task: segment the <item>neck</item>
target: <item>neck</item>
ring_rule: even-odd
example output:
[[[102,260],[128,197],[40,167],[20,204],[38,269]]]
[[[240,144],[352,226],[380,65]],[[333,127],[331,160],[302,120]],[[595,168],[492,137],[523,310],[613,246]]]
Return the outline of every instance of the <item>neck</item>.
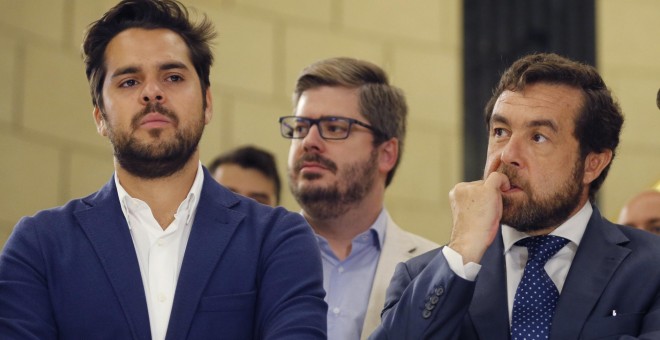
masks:
[[[373,191],[360,202],[352,206],[344,213],[336,217],[324,219],[318,219],[311,215],[307,211],[303,211],[303,214],[310,225],[317,234],[324,237],[328,242],[332,251],[339,260],[345,260],[350,254],[352,246],[352,240],[358,235],[368,230],[378,217],[383,207],[383,195],[375,193]]]
[[[122,168],[115,159],[115,171],[122,186],[130,196],[144,201],[150,208],[154,217],[164,230],[174,219],[174,215],[182,201],[186,198],[191,188],[197,173],[199,159],[197,151],[182,169],[171,175],[166,177],[151,179],[147,179],[136,176]]]

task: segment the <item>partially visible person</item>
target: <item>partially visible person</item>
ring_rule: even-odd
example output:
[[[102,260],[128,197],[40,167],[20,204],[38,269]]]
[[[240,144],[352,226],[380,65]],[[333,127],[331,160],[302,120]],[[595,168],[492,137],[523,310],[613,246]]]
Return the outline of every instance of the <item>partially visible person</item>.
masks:
[[[618,223],[623,225],[627,225],[635,228],[645,230],[660,235],[660,191],[654,190],[647,190],[638,194],[629,200],[622,209],[619,216]]]
[[[208,168],[214,179],[219,183],[234,192],[253,199],[260,203],[272,206],[279,206],[280,198],[281,184],[279,175],[277,170],[275,158],[270,152],[253,146],[244,146],[222,154],[209,163]]]
[[[316,233],[318,244],[321,251],[324,274],[324,287],[327,293],[328,311],[328,340],[350,340],[365,339],[379,323],[387,286],[397,264],[437,247],[435,243],[401,229],[392,219],[384,206],[385,190],[392,180],[403,153],[406,128],[407,105],[402,91],[390,84],[384,70],[369,62],[348,58],[331,58],[314,63],[303,70],[297,81],[293,97],[295,116],[280,117],[281,136],[291,139],[288,164],[290,190],[302,208],[302,214]]]
[[[209,41],[215,34],[211,23],[206,19],[193,24],[183,4],[170,0],[123,0],[90,26],[83,44],[86,71],[92,95],[94,121],[99,134],[109,139],[114,151],[114,176],[97,192],[57,208],[42,211],[19,220],[0,255],[0,338],[4,340],[99,339],[326,339],[326,319],[321,262],[312,232],[301,216],[281,208],[274,209],[238,195],[220,186],[200,163],[198,143],[213,114],[209,72],[213,58]]]
[[[600,214],[594,198],[606,177],[617,148],[624,119],[619,106],[595,68],[554,54],[541,53],[524,56],[515,62],[504,72],[486,107],[486,127],[489,134],[487,157],[482,180],[456,184],[449,194],[453,225],[449,244],[398,265],[390,284],[381,324],[370,339],[467,339],[500,340],[560,339],[660,339],[660,236],[611,223]]]

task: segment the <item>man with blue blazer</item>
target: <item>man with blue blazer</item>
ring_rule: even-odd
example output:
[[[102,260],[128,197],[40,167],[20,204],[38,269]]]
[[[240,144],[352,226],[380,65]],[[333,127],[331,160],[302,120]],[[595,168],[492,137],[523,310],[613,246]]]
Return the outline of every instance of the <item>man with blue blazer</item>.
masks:
[[[300,215],[262,205],[233,193],[216,183],[199,161],[198,142],[213,113],[208,70],[213,60],[208,41],[214,36],[212,25],[206,20],[194,25],[180,2],[165,0],[126,0],[118,4],[90,27],[83,46],[87,73],[93,98],[95,123],[100,134],[108,137],[114,149],[115,175],[101,190],[85,198],[74,200],[59,208],[43,211],[19,221],[0,256],[0,339],[325,339],[327,306],[323,300],[322,267],[312,231]]]
[[[623,118],[618,105],[594,68],[553,54],[535,54],[521,58],[504,73],[486,108],[486,119],[489,135],[488,153],[483,180],[457,184],[450,193],[453,218],[453,229],[449,244],[441,249],[426,253],[399,265],[389,286],[381,323],[370,339],[660,339],[660,240],[656,235],[611,223],[602,217],[594,202],[594,197],[605,178],[618,144]]]

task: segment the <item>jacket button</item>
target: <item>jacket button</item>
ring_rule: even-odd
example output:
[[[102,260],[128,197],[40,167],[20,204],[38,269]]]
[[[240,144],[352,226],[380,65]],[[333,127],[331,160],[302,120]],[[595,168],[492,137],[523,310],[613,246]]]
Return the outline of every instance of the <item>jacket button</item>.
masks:
[[[439,287],[434,290],[436,291],[434,291],[436,296],[439,296],[443,294],[444,293],[444,289],[441,287]]]
[[[430,302],[435,305],[436,304],[438,303],[439,299],[439,297],[437,296],[431,296],[430,298]]]
[[[428,301],[425,305],[426,310],[429,310],[430,311],[434,309],[436,305],[429,302]]]
[[[424,319],[428,319],[431,315],[432,314],[430,310],[426,309],[422,312],[422,316]]]

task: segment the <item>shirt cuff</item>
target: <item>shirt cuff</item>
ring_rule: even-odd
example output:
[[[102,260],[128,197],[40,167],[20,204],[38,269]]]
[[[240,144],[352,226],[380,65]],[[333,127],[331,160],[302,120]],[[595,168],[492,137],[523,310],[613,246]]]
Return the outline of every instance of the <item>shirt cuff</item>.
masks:
[[[455,274],[464,279],[470,281],[475,281],[477,275],[481,269],[481,265],[477,263],[471,262],[464,265],[462,255],[457,252],[448,246],[442,248],[443,253],[451,269]]]

